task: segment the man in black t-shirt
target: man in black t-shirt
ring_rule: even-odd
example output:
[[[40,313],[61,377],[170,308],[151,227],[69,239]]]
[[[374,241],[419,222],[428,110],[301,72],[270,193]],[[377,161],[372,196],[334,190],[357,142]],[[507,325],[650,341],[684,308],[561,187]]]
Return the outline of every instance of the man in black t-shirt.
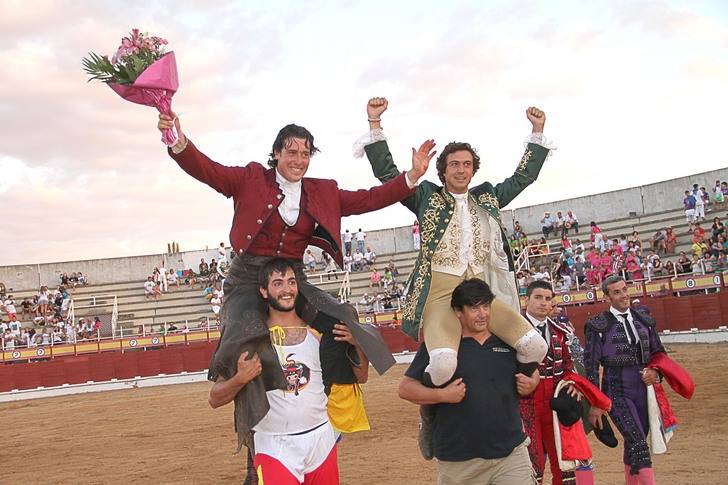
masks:
[[[459,345],[457,367],[452,380],[441,388],[431,388],[422,384],[423,373],[429,362],[428,351],[422,344],[399,386],[399,397],[420,405],[434,405],[433,427],[434,456],[438,459],[438,485],[479,485],[486,484],[533,485],[535,481],[519,412],[518,398],[532,393],[539,383],[538,370],[529,377],[517,372],[516,351],[489,332],[490,305],[495,297],[487,284],[478,278],[464,280],[453,291],[451,304],[462,326],[462,338]]]

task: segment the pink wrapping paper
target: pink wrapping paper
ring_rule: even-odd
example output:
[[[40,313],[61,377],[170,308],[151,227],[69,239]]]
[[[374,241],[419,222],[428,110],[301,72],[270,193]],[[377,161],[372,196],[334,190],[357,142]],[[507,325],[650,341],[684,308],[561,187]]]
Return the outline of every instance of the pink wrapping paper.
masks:
[[[125,100],[135,103],[157,108],[160,113],[170,115],[172,97],[178,88],[178,76],[174,52],[169,52],[142,72],[131,86],[113,83],[108,83],[109,87]],[[168,146],[174,145],[178,139],[177,131],[174,128],[163,130],[161,140]]]

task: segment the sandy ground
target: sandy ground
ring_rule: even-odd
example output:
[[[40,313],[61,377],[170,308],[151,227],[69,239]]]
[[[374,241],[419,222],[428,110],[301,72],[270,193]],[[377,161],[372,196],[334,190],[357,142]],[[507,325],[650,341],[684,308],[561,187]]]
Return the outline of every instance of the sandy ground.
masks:
[[[235,440],[232,428],[232,406],[211,410],[206,401],[210,383],[198,383],[35,400],[0,405],[2,423],[2,484],[183,483],[240,483],[244,476],[244,453],[233,455]],[[694,398],[688,402],[670,392],[671,402],[681,424],[667,453],[654,458],[657,483],[688,484],[728,484],[728,461],[723,456],[728,444],[728,423],[723,412],[728,405],[725,372],[728,362],[728,344],[709,345],[673,345],[671,355],[691,372],[698,386]],[[365,387],[367,407],[373,431],[345,436],[339,448],[341,484],[351,485],[435,483],[436,464],[422,460],[416,446],[417,407],[396,397],[396,388],[406,366],[399,365],[381,377],[375,375]],[[609,449],[592,441],[599,484],[622,484],[621,448]]]

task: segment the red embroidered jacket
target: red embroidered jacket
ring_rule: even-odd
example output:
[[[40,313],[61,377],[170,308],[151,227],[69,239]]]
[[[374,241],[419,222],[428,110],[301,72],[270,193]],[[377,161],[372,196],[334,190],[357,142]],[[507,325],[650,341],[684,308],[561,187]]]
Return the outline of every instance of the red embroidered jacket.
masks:
[[[180,154],[174,154],[169,148],[168,152],[184,171],[234,201],[234,213],[230,237],[232,247],[239,252],[247,250],[268,219],[285,197],[276,182],[274,169],[266,169],[260,163],[252,162],[243,167],[228,167],[215,162],[200,152],[190,140],[187,146]],[[308,243],[328,252],[339,265],[343,267],[343,256],[340,244],[341,217],[374,211],[396,203],[412,195],[415,189],[409,189],[403,173],[386,183],[367,190],[348,191],[338,188],[336,181],[327,179],[303,178],[302,183],[302,197],[306,197],[305,211],[315,220],[314,230]]]

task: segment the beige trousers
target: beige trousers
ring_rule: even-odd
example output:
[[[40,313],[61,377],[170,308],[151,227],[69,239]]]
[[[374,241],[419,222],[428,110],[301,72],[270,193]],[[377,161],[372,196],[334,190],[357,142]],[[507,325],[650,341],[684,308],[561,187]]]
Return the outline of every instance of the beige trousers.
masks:
[[[438,461],[438,485],[533,485],[537,483],[528,453],[527,440],[515,448],[510,455],[499,459],[488,459],[476,458],[460,462]]]
[[[484,274],[473,275],[469,268],[461,277],[445,273],[433,271],[430,288],[423,311],[422,323],[425,343],[428,351],[440,348],[448,348],[457,351],[461,338],[461,325],[454,311],[450,305],[452,293],[456,286],[466,279],[476,277],[484,280]],[[514,348],[517,341],[533,328],[523,316],[496,298],[491,305],[489,331],[508,345]]]

